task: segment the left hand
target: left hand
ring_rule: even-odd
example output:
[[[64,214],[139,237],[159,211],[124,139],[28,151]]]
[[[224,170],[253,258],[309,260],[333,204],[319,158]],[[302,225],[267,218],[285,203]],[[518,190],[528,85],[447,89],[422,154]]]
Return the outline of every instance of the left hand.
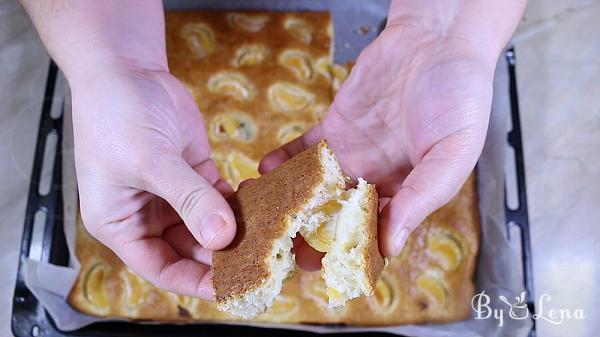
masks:
[[[165,70],[146,69],[124,62],[105,65],[99,75],[87,81],[72,80],[74,145],[81,213],[86,229],[96,238],[112,250],[135,272],[159,288],[178,293],[211,300],[214,292],[210,270],[212,251],[226,247],[234,238],[236,230],[234,215],[222,193],[230,193],[231,189],[220,177],[215,164],[210,158],[210,148],[200,113],[193,99],[182,84]]]

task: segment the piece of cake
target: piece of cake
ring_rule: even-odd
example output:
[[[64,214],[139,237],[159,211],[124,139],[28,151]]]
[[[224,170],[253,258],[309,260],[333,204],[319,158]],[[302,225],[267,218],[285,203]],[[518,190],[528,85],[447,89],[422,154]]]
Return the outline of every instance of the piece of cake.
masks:
[[[323,265],[323,274],[326,280],[332,306],[344,304],[345,300],[373,293],[377,279],[383,267],[383,259],[379,253],[377,239],[377,195],[374,187],[361,180],[357,189],[346,189],[346,182],[338,163],[324,140],[287,161],[269,173],[244,185],[231,197],[230,202],[236,215],[238,230],[236,237],[230,246],[213,254],[213,284],[215,288],[217,305],[220,309],[245,318],[251,318],[266,311],[280,292],[284,282],[296,268],[292,250],[292,239],[301,230],[315,234],[322,227],[332,228],[334,234],[321,239],[329,242]]]

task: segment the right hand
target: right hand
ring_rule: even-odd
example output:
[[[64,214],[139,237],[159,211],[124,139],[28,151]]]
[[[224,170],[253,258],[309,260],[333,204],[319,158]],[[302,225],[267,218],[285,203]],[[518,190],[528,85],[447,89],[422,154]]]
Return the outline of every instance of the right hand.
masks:
[[[340,88],[325,118],[302,136],[265,156],[259,166],[261,173],[267,172],[322,139],[326,139],[336,155],[343,170],[354,179],[362,177],[377,186],[381,207],[378,230],[380,251],[384,256],[393,257],[399,254],[409,235],[426,217],[449,201],[458,191],[474,167],[482,150],[486,135],[492,98],[494,73],[499,54],[516,27],[524,8],[522,0],[480,2],[474,1],[447,1],[443,3],[444,11],[439,11],[441,3],[396,0],[391,2],[386,29],[360,54],[350,75]],[[313,249],[301,239],[296,239],[295,244],[297,262],[305,269],[312,270],[319,268],[322,255]],[[498,17],[499,9],[510,9],[503,17]]]

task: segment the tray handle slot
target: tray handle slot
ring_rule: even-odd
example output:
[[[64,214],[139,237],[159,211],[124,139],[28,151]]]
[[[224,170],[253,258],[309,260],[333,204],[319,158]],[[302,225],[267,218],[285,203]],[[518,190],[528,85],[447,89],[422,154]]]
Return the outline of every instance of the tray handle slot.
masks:
[[[47,211],[44,207],[35,213],[33,220],[33,224],[32,235],[28,258],[36,260],[41,260],[42,256],[43,244],[43,239],[44,229],[46,225],[47,215]]]
[[[54,129],[49,132],[46,137],[46,141],[43,158],[43,163],[41,168],[40,177],[40,181],[38,191],[39,196],[47,196],[50,192],[52,184],[52,173],[53,173],[58,141],[58,133]]]
[[[52,235],[58,231],[62,231],[62,212],[60,208],[62,204],[62,153],[61,149],[62,139],[64,102],[63,96],[66,81],[54,63],[50,62],[46,86],[44,95],[32,170],[27,207],[20,253],[20,265],[27,258],[33,258],[40,261],[56,262],[56,260],[50,261],[52,244]],[[23,281],[23,276],[19,269],[18,281]]]
[[[526,302],[531,315],[535,314],[535,307],[533,299],[533,284],[531,242],[530,233],[526,191],[525,170],[520,119],[520,115],[517,91],[516,73],[515,66],[516,62],[514,49],[511,46],[505,53],[509,74],[509,90],[511,110],[512,129],[507,133],[507,142],[514,152],[513,158],[508,157],[508,162],[512,158],[514,164],[511,170],[514,170],[516,180],[512,189],[513,193],[516,191],[516,208],[514,201],[508,201],[510,191],[508,191],[507,181],[505,179],[505,210],[507,235],[510,240],[511,229],[518,227],[518,238],[520,239],[522,258],[522,268],[524,280],[524,289],[526,292]],[[529,334],[530,337],[535,337],[535,320],[532,319],[533,327]],[[508,184],[512,184],[509,177]],[[514,195],[509,198],[514,198]]]

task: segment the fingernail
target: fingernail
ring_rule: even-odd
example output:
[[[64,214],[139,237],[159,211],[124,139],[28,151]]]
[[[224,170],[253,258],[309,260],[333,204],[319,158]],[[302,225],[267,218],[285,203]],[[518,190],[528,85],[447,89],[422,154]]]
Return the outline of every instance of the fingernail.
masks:
[[[394,245],[395,255],[398,255],[405,244],[407,240],[409,233],[407,229],[401,229],[396,235],[394,239]]]
[[[201,240],[202,240],[201,244],[206,247],[225,229],[225,221],[220,215],[216,214],[211,214],[203,218],[201,222],[200,231]]]

